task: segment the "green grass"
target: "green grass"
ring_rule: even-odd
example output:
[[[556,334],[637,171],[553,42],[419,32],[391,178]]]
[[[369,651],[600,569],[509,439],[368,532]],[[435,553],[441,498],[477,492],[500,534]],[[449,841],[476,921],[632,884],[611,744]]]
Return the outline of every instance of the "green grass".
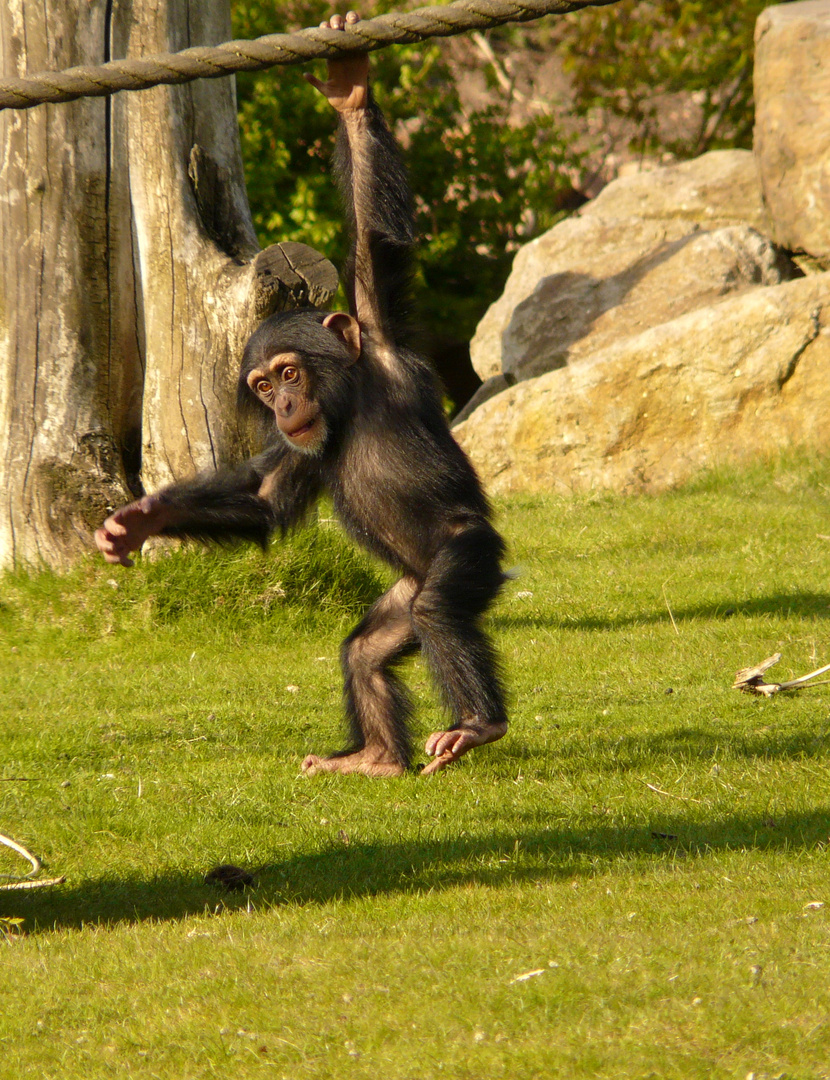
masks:
[[[780,649],[785,658],[768,676],[783,679],[830,661],[830,461],[791,460],[746,472],[715,474],[662,498],[514,498],[497,509],[519,573],[490,619],[507,667],[514,724],[510,736],[433,779],[301,778],[301,756],[338,747],[340,738],[339,639],[386,578],[326,524],[271,554],[184,552],[124,571],[90,560],[71,575],[7,575],[0,590],[0,829],[42,855],[48,875],[67,874],[64,886],[28,892],[0,892],[0,916],[25,920],[0,936],[0,1077],[96,1078],[441,1078],[815,1078],[830,1076],[830,685],[764,701],[731,690],[734,671]],[[205,870],[229,861],[256,872],[256,889],[226,894],[203,882]],[[406,672],[417,694],[419,740],[437,723],[435,699],[417,659]],[[0,873],[26,868],[0,848]]]

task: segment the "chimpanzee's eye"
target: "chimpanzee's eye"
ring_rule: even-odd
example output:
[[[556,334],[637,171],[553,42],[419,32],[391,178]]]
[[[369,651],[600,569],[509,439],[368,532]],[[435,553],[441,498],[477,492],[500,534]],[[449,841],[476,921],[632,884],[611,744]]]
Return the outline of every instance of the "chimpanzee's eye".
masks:
[[[295,383],[299,381],[299,371],[297,367],[289,365],[282,369],[281,376],[283,381],[289,383]]]
[[[256,382],[255,389],[256,393],[262,396],[267,396],[272,390],[272,385],[270,381],[263,379],[261,379]]]

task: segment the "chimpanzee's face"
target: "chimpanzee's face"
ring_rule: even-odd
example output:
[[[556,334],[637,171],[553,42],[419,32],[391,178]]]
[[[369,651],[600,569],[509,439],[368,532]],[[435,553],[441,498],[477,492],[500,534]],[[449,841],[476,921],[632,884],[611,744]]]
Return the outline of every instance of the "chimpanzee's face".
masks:
[[[314,395],[313,381],[306,361],[298,352],[281,352],[249,371],[246,378],[248,386],[257,399],[274,412],[277,427],[288,445],[293,449],[312,455],[320,453],[326,441],[327,427],[323,410]]]

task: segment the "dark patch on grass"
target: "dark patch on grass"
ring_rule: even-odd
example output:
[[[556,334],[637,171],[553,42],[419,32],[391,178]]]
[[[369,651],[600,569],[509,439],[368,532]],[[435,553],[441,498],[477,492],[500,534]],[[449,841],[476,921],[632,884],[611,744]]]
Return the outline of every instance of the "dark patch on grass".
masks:
[[[516,832],[494,832],[482,837],[340,844],[276,861],[269,852],[261,852],[264,863],[256,871],[257,888],[247,895],[224,894],[220,901],[200,869],[118,878],[103,876],[74,885],[71,881],[47,893],[14,894],[14,914],[25,918],[27,927],[42,931],[179,919],[219,909],[244,909],[251,898],[257,907],[292,904],[323,905],[336,900],[394,894],[416,894],[474,884],[497,888],[610,873],[621,863],[642,872],[656,860],[665,859],[668,839],[674,858],[687,859],[730,851],[812,851],[828,845],[830,804],[805,814],[782,814],[771,828],[768,815],[728,815],[702,820],[696,813],[655,811],[659,832],[648,825],[571,825]],[[8,898],[0,896],[0,914],[9,905]]]
[[[675,623],[694,620],[720,621],[743,616],[748,619],[768,617],[781,618],[830,619],[830,593],[804,592],[806,593],[780,594],[709,604],[672,607]],[[508,614],[502,610],[492,617],[492,625],[499,629],[547,628],[586,631],[618,630],[628,626],[671,625],[671,617],[664,606],[650,611],[640,610],[635,613],[606,617],[575,616],[563,608],[562,616],[539,614]]]

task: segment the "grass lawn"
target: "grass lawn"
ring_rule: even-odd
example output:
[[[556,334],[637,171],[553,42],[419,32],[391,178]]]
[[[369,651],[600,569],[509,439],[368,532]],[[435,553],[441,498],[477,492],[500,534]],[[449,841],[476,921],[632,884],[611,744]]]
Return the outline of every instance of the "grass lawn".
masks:
[[[780,650],[784,658],[767,676],[783,680],[830,661],[830,461],[791,460],[739,474],[718,474],[663,497],[516,498],[499,503],[499,519],[519,572],[489,620],[506,662],[514,723],[509,737],[434,778],[299,777],[301,757],[340,746],[339,640],[383,579],[327,522],[272,554],[184,552],[124,571],[91,559],[69,576],[8,576],[0,581],[0,831],[31,847],[63,886],[1,895],[0,934],[0,1077],[188,1079],[206,1077],[385,1080],[524,1078],[829,1078],[830,1068],[830,685],[763,700],[730,689],[735,671]],[[417,692],[419,740],[434,728],[437,706],[418,659],[405,673]],[[256,888],[230,893],[203,881],[206,870],[228,861],[255,873]],[[26,872],[24,861],[0,847],[0,872]]]

